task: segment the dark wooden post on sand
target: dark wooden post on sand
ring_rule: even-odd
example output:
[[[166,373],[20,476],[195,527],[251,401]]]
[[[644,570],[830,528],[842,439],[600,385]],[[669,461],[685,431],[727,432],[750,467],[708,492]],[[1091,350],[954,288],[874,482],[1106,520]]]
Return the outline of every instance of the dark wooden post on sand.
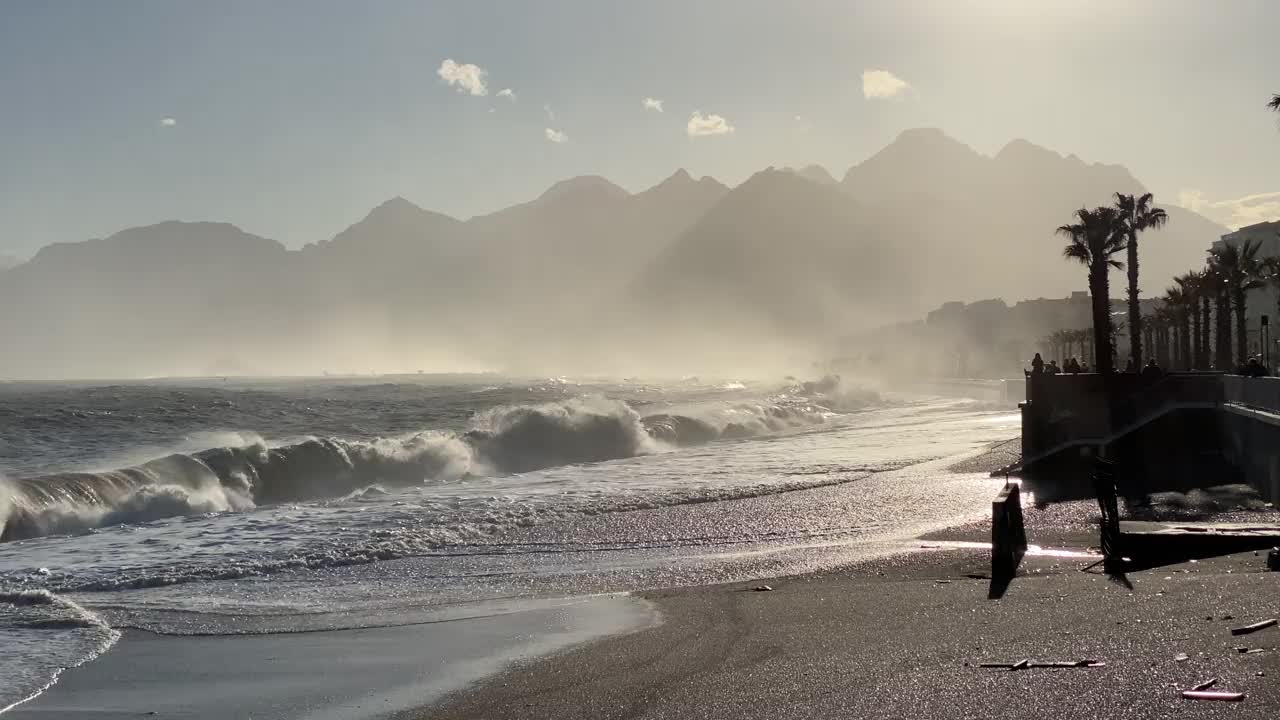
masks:
[[[1021,503],[1019,484],[1007,483],[992,503],[992,581],[1006,581],[1013,578],[1027,548],[1027,544]]]

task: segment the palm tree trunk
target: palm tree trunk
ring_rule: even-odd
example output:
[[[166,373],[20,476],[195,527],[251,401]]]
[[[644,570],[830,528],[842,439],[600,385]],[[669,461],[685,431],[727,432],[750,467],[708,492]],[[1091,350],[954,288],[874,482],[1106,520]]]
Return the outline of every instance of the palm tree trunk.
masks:
[[[1241,364],[1246,363],[1248,352],[1246,306],[1246,297],[1245,290],[1237,287],[1233,292],[1236,329],[1236,361]]]
[[[1204,369],[1210,369],[1211,365],[1210,340],[1211,308],[1210,296],[1206,292],[1201,299],[1201,320],[1202,334],[1201,338],[1202,356],[1200,365]]]
[[[1095,262],[1095,267],[1090,267],[1089,280],[1093,321],[1094,359],[1094,370],[1100,374],[1109,375],[1112,371],[1112,352],[1110,342],[1111,331],[1108,274],[1105,258]]]
[[[1198,311],[1199,305],[1198,299],[1192,296],[1189,310],[1189,315],[1191,323],[1191,341],[1190,345],[1191,349],[1190,362],[1191,369],[1200,369],[1201,348],[1200,339],[1201,335],[1200,316]]]
[[[1127,260],[1128,282],[1128,313],[1130,336],[1130,355],[1135,368],[1141,369],[1143,361],[1142,332],[1142,319],[1140,307],[1138,282],[1139,274],[1138,244],[1136,230],[1130,229],[1128,236]]]
[[[1221,290],[1215,299],[1216,307],[1216,348],[1217,356],[1215,362],[1216,369],[1223,371],[1229,370],[1232,366],[1231,357],[1231,306],[1226,290]]]
[[[1192,359],[1191,328],[1189,315],[1184,308],[1180,320],[1180,343],[1181,365],[1182,369],[1191,369]]]

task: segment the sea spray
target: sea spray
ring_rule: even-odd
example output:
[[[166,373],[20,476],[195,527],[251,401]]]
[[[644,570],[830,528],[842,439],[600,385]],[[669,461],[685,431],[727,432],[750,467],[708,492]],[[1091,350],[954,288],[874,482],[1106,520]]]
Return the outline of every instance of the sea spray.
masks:
[[[272,447],[252,433],[219,434],[233,444],[187,453],[178,453],[117,470],[55,474],[12,480],[0,485],[0,540],[6,541],[57,534],[76,534],[102,526],[148,522],[170,517],[249,510],[264,505],[346,497],[372,485],[387,488],[456,480],[471,475],[499,476],[560,466],[616,460],[724,439],[738,439],[824,424],[837,406],[846,411],[871,404],[875,398],[865,392],[848,390],[836,379],[795,386],[774,401],[709,402],[645,407],[646,415],[624,401],[591,395],[537,404],[498,406],[474,414],[470,430],[461,433],[431,430],[369,440],[311,437]]]

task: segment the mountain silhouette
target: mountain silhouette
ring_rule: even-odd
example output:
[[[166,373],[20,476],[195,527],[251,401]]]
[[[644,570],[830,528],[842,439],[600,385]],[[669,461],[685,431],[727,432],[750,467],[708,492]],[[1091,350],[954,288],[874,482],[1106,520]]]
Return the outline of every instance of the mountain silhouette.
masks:
[[[989,157],[935,129],[911,129],[836,180],[822,167],[760,171],[732,190],[709,176],[697,179],[682,169],[648,189],[632,193],[600,176],[580,176],[557,183],[528,202],[462,221],[393,197],[332,238],[293,251],[227,224],[170,222],[126,230],[102,239],[50,245],[0,275],[1,377],[136,376],[174,374],[365,372],[370,369],[521,369],[656,367],[655,355],[673,372],[698,356],[726,363],[764,353],[794,354],[870,325],[915,318],[947,300],[1064,296],[1085,286],[1084,269],[1060,259],[1063,240],[1053,233],[1078,207],[1109,203],[1114,192],[1143,192],[1143,187],[1123,166],[1084,163],[1021,139]],[[1158,293],[1174,275],[1201,264],[1207,245],[1227,230],[1185,209],[1168,206],[1169,226],[1144,236],[1142,276],[1147,295]],[[1123,280],[1116,274],[1113,294],[1121,297]]]

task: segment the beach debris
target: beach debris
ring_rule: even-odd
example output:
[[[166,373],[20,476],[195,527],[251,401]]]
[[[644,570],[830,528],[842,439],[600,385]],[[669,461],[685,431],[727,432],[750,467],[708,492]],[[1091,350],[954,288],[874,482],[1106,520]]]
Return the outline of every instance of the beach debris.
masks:
[[[1241,635],[1251,633],[1277,625],[1280,621],[1274,618],[1273,618],[1241,627],[1231,629],[1231,635]]]
[[[935,583],[938,584],[950,584],[952,581],[948,579],[935,579]]]
[[[1189,660],[1189,656],[1184,653],[1180,653],[1173,659],[1177,662],[1184,662]]]
[[[1213,691],[1201,691],[1191,690],[1189,691],[1182,691],[1181,695],[1185,699],[1226,701],[1242,701],[1245,697],[1245,693],[1235,692]]]
[[[1219,680],[1215,677],[1198,684],[1191,689],[1194,691],[1204,691],[1214,686]]]
[[[1041,668],[1074,668],[1097,667],[1105,666],[1106,662],[1090,659],[1071,661],[1055,661],[1041,662],[1024,659],[1014,663],[1002,662],[988,662],[980,663],[977,667],[996,669],[1017,670]]]
[[[752,588],[752,591],[759,592],[766,592],[773,591],[772,587],[768,585],[760,585]]]
[[[1276,571],[1280,571],[1280,548],[1274,548],[1268,553],[1267,560],[1267,566],[1269,570]]]

